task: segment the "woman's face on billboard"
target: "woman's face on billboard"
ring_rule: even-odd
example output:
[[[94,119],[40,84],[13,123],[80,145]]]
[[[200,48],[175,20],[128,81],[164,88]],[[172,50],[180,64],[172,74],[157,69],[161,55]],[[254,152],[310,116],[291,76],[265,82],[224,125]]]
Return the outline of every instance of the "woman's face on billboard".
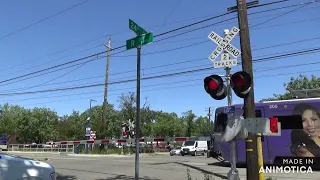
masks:
[[[320,131],[320,119],[317,113],[318,112],[316,112],[312,110],[308,109],[304,111],[302,115],[302,119],[304,132],[308,134],[309,135],[314,136],[318,136],[318,135]]]

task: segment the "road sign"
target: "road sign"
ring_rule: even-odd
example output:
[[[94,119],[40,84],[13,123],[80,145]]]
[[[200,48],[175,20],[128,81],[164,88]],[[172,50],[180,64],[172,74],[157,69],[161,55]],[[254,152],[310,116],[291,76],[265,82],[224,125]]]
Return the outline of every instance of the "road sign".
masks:
[[[239,50],[232,45],[230,43],[233,38],[238,34],[240,30],[237,28],[235,27],[234,26],[225,38],[223,38],[214,32],[211,32],[208,37],[220,47],[227,51],[229,53],[236,58],[241,54],[240,50]],[[214,61],[215,59],[210,58],[211,56],[210,54],[209,58],[210,60]],[[220,54],[222,52],[221,50]]]
[[[129,20],[129,28],[133,31],[138,35],[147,34],[147,32],[141,27],[136,23],[130,19]]]
[[[237,65],[237,58],[241,53],[240,50],[239,50],[232,45],[230,43],[239,32],[241,30],[237,29],[239,28],[233,27],[224,38],[223,38],[216,33],[215,32],[211,32],[208,36],[209,40],[210,39],[218,45],[218,47],[210,54],[209,59],[214,62],[214,68],[219,68],[235,66]],[[224,50],[228,53],[223,53],[221,56],[221,61],[215,62],[216,59]],[[230,56],[229,54],[236,58],[236,59],[234,59],[230,60]]]
[[[90,131],[90,138],[95,139],[96,139],[96,131]]]
[[[88,126],[86,129],[86,136],[90,136],[91,130],[90,126],[89,128]]]
[[[221,56],[221,61],[226,61],[230,60],[230,56],[229,53],[223,53]]]
[[[235,59],[230,60],[222,61],[214,62],[214,68],[219,68],[228,67],[237,66],[237,60]]]
[[[224,113],[235,113],[235,106],[228,106],[224,108]]]
[[[153,33],[151,32],[149,33],[141,35],[143,36],[138,36],[134,38],[130,39],[126,41],[126,49],[128,50],[133,48],[137,48],[139,46],[147,44],[152,42],[153,40]]]

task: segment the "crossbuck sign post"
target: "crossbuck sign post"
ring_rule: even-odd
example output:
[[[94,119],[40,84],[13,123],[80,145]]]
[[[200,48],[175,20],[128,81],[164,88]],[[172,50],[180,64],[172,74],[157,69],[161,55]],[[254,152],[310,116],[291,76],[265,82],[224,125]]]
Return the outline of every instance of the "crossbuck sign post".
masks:
[[[214,68],[225,68],[226,72],[227,91],[228,101],[228,110],[229,110],[228,114],[232,116],[234,115],[234,110],[235,110],[232,106],[232,94],[230,82],[231,72],[231,66],[236,66],[237,64],[237,57],[241,54],[240,50],[239,50],[232,45],[230,43],[233,38],[238,34],[240,30],[238,29],[239,28],[233,27],[230,32],[228,29],[224,30],[224,38],[223,38],[214,32],[211,32],[208,37],[219,46],[210,54],[209,59],[214,62]],[[236,141],[231,139],[230,144],[230,154],[231,160],[230,158],[231,169],[228,173],[227,179],[230,180],[239,180],[239,174],[237,169],[236,168],[237,157],[236,156]],[[217,62],[215,62],[216,58],[221,54],[221,61]],[[230,53],[235,59],[230,60]]]
[[[209,59],[214,62],[214,68],[219,68],[235,66],[237,65],[237,57],[241,54],[240,50],[239,50],[229,43],[233,40],[233,39],[239,32],[241,30],[237,29],[239,28],[233,27],[224,38],[223,38],[214,32],[211,32],[208,37],[219,46],[210,54]],[[215,62],[216,58],[224,51],[226,51],[226,53],[223,53],[221,56],[221,61],[219,62]],[[230,61],[229,54],[231,54],[235,59],[231,59]]]

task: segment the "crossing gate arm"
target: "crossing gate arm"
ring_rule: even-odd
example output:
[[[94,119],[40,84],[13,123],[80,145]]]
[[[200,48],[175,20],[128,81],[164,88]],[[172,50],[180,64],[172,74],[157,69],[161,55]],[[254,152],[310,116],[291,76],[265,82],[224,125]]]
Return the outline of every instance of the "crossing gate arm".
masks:
[[[84,140],[68,141],[50,142],[52,143],[48,142],[45,144],[54,145],[70,145],[89,144],[106,144],[115,142],[118,143],[134,143],[135,141],[135,139],[102,139],[100,140]],[[141,138],[140,137],[139,142],[145,142],[143,143],[150,142],[183,142],[188,140],[193,141],[211,141],[211,137],[207,136],[202,136],[200,137],[167,137],[147,138]]]

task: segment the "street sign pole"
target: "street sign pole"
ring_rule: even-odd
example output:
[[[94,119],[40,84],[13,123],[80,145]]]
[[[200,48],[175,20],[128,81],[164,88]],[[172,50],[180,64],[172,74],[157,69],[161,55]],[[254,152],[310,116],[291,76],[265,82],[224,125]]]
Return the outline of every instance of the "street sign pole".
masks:
[[[135,48],[137,48],[137,79],[136,100],[136,120],[135,131],[136,129],[135,136],[135,143],[136,147],[135,156],[135,180],[139,180],[139,147],[140,127],[140,83],[141,57],[141,46],[152,42],[153,40],[153,34],[152,32],[148,32],[141,27],[136,23],[133,20],[129,19],[129,29],[130,29],[135,32],[137,36],[133,38],[126,41],[126,48],[127,50]],[[129,121],[130,126],[132,126],[131,121]]]
[[[136,112],[137,110],[136,117],[136,125],[135,142],[136,147],[135,156],[135,180],[139,180],[139,145],[140,127],[140,69],[141,61],[140,57],[141,53],[141,46],[137,47],[137,80],[136,105]]]

